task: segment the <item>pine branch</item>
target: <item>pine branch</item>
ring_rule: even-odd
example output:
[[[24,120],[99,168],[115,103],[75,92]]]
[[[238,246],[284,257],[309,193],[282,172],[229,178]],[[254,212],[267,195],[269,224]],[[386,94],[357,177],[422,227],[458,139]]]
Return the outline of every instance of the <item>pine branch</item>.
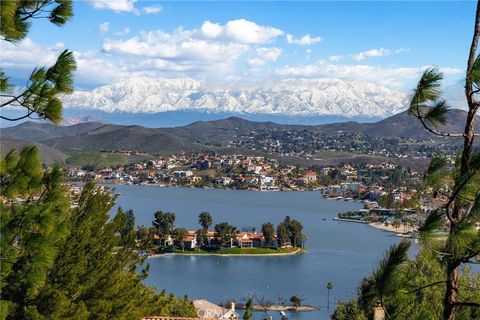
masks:
[[[444,281],[439,281],[425,285],[414,290],[407,293],[410,294],[415,293],[422,290],[435,285],[441,284],[445,284],[446,283],[445,279]]]
[[[454,305],[457,306],[463,306],[476,307],[480,307],[480,303],[472,302],[455,302]]]
[[[28,12],[24,10],[21,14],[25,14],[25,17],[23,17],[19,20],[21,21],[25,21],[29,19],[30,18],[34,18],[36,13],[44,11],[42,9],[50,4],[50,0],[46,0],[39,4],[37,2],[37,7],[33,10],[29,12]]]
[[[417,118],[421,123],[424,128],[431,133],[438,136],[449,137],[464,137],[464,133],[446,133],[430,128],[427,124],[424,117],[420,114],[420,110],[416,104],[415,112],[414,110],[413,116]]]

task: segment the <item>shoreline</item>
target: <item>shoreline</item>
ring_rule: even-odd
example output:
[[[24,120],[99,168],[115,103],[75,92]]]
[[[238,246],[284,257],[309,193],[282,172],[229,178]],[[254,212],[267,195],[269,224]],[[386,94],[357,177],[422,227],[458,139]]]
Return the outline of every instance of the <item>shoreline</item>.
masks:
[[[292,306],[274,305],[270,305],[266,310],[267,311],[283,311],[304,312],[309,312],[314,311],[319,309],[320,308],[308,305],[304,305],[297,307]],[[253,305],[252,307],[253,311],[265,311],[265,310],[265,308],[259,305]],[[238,307],[239,310],[246,310],[245,306],[240,306],[242,307]]]
[[[310,188],[291,188],[268,190],[269,189],[251,188],[244,189],[238,188],[219,187],[211,186],[202,187],[192,186],[172,185],[150,184],[132,184],[121,182],[117,182],[114,180],[97,180],[96,184],[100,185],[111,186],[136,186],[145,187],[168,188],[195,189],[212,190],[238,191],[264,192],[293,192],[316,191],[320,191],[322,187]],[[80,181],[67,181],[67,183],[73,183],[71,184],[80,183],[85,183]],[[351,201],[350,199],[346,201]]]
[[[352,219],[348,219],[340,218],[337,217],[333,219],[336,221],[347,222],[349,222],[363,224],[369,225],[369,226],[383,231],[393,233],[397,235],[395,236],[406,238],[412,238],[412,232],[404,233],[394,229],[390,224],[389,226],[385,226],[385,224],[380,222],[373,222],[361,221]]]
[[[147,255],[147,259],[153,258],[157,258],[171,256],[224,256],[228,257],[232,256],[239,257],[248,257],[271,256],[288,256],[300,254],[305,253],[307,250],[298,249],[292,252],[278,253],[243,253],[236,254],[228,253],[223,254],[221,253],[184,253],[171,253],[151,254]]]
[[[386,227],[384,223],[376,222],[371,222],[367,224],[374,228],[388,232],[395,233],[398,237],[411,238],[412,238],[412,232],[410,232],[404,233],[397,230],[390,225]]]

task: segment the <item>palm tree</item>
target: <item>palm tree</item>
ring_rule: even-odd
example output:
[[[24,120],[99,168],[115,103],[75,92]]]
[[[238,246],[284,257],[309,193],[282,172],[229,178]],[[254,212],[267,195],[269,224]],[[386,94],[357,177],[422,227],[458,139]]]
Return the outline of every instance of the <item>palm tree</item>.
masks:
[[[207,229],[211,227],[213,220],[211,214],[208,212],[203,212],[199,214],[199,223],[202,227],[205,230],[209,230]]]
[[[181,243],[182,249],[182,253],[184,250],[184,243],[186,236],[188,233],[188,231],[186,229],[182,228],[177,228],[173,230],[173,236],[175,240],[176,241]]]
[[[327,309],[329,309],[330,293],[330,292],[333,288],[333,284],[330,282],[328,282],[326,287],[327,289]]]

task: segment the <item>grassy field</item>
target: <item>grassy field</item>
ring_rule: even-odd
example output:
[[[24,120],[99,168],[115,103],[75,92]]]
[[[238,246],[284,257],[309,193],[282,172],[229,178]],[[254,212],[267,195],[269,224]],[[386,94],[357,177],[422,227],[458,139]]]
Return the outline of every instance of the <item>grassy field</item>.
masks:
[[[124,155],[117,153],[80,153],[71,156],[65,160],[68,166],[80,167],[86,165],[91,165],[97,168],[104,168],[115,167],[121,165],[125,165],[129,163],[138,162],[151,157],[147,156],[130,156]]]
[[[359,154],[351,152],[335,151],[318,151],[315,155],[315,157],[322,158],[341,158],[354,157],[359,155]]]

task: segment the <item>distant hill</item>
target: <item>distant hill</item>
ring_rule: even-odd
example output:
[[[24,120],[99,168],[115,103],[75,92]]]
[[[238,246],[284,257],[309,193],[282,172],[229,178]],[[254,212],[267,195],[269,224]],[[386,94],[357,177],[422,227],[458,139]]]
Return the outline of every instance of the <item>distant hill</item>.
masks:
[[[2,137],[0,140],[0,153],[2,157],[6,155],[11,149],[16,149],[19,151],[28,145],[35,145],[39,150],[42,163],[49,165],[56,163],[60,164],[64,162],[68,157],[65,153],[50,147],[38,142],[30,141],[26,141],[7,138]]]
[[[406,112],[398,114],[375,123],[367,123],[347,122],[312,126],[306,125],[286,125],[269,122],[254,122],[235,117],[213,121],[198,121],[186,126],[171,128],[161,128],[155,129],[138,126],[128,126],[96,123],[96,122],[78,124],[71,126],[55,126],[51,124],[28,122],[12,127],[1,129],[2,143],[6,138],[27,141],[36,141],[49,148],[49,152],[56,150],[61,151],[56,158],[82,152],[97,152],[101,150],[134,150],[147,153],[162,154],[183,151],[187,152],[204,150],[225,151],[221,146],[223,142],[234,139],[239,135],[247,135],[261,128],[265,129],[298,131],[309,130],[328,134],[340,131],[347,131],[382,137],[401,137],[421,139],[432,137],[430,133],[423,129],[417,120],[409,116]],[[462,132],[467,112],[460,110],[451,110],[449,117],[450,123],[443,130],[453,132]]]
[[[139,126],[126,126],[104,125],[86,133],[73,136],[65,136],[43,141],[45,144],[68,153],[83,151],[118,150],[132,150],[151,153],[160,153],[186,151],[192,151],[205,149],[205,146],[194,142],[190,139],[183,138],[170,133],[165,129],[152,129]]]
[[[424,129],[419,121],[405,111],[403,112],[374,123],[363,123],[352,122],[328,124],[315,127],[322,132],[344,131],[357,132],[374,136],[414,138],[418,139],[423,138],[431,138],[433,135]],[[438,130],[448,132],[463,132],[467,113],[465,111],[456,109],[451,109],[448,116],[449,122],[444,126],[443,126]],[[477,120],[477,131],[480,131],[480,124]]]
[[[59,137],[73,136],[89,132],[103,125],[102,123],[93,122],[81,123],[69,126],[58,126],[48,123],[41,123],[28,121],[13,127],[0,128],[0,137],[8,137],[28,141],[43,141]]]

